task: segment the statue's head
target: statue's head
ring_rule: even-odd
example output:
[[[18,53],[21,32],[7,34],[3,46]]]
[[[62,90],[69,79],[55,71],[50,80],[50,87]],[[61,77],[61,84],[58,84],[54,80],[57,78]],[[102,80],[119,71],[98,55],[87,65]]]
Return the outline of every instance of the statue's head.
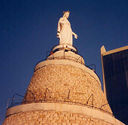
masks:
[[[64,17],[68,18],[70,14],[70,11],[64,11],[63,14]]]

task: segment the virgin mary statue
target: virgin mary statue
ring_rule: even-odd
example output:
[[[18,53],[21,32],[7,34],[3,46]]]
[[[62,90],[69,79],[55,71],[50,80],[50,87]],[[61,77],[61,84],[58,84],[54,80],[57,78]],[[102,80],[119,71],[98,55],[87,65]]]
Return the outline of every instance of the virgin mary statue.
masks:
[[[73,42],[72,38],[73,34],[74,36],[77,40],[77,34],[76,34],[72,31],[70,21],[69,23],[68,19],[70,12],[69,11],[65,11],[63,15],[64,16],[60,18],[58,23],[57,32],[57,37],[58,37],[60,41],[59,42],[60,45],[68,45],[72,46]]]

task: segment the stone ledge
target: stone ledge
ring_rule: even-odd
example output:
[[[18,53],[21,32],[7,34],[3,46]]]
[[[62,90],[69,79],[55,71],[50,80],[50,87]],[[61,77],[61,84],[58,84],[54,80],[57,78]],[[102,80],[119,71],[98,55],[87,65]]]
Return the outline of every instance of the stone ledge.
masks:
[[[72,105],[68,104],[52,103],[32,103],[30,104],[24,104],[10,108],[7,111],[6,116],[7,118],[10,114],[11,115],[22,112],[42,110],[47,111],[54,111],[65,112],[76,113],[85,115],[98,119],[103,120],[112,124],[117,125],[126,125],[124,124],[111,115],[102,111],[98,110],[99,109],[94,109],[90,107],[84,106]]]

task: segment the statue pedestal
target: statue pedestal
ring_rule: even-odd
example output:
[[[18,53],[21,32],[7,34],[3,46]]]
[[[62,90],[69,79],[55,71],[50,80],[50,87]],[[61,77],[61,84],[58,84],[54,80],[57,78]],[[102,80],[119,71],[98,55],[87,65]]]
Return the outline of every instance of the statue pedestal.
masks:
[[[65,44],[61,44],[56,46],[52,49],[53,53],[60,50],[66,50],[64,51],[68,50],[66,51],[71,51],[75,53],[77,53],[77,49],[74,47],[70,45]]]
[[[77,49],[74,47],[70,45],[65,44],[62,44],[58,45],[52,48],[52,49],[49,56],[48,55],[47,60],[70,60],[71,62],[71,60],[82,64],[85,65],[85,63],[83,57],[82,57],[77,53]]]

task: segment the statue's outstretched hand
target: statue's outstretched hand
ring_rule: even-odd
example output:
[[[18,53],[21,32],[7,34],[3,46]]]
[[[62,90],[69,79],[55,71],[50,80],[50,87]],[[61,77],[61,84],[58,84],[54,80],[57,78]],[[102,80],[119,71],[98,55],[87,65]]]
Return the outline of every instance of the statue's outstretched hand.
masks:
[[[78,37],[78,35],[73,32],[72,33],[74,36],[76,40]]]
[[[79,38],[78,37],[78,35],[76,34],[74,34],[75,39]]]

